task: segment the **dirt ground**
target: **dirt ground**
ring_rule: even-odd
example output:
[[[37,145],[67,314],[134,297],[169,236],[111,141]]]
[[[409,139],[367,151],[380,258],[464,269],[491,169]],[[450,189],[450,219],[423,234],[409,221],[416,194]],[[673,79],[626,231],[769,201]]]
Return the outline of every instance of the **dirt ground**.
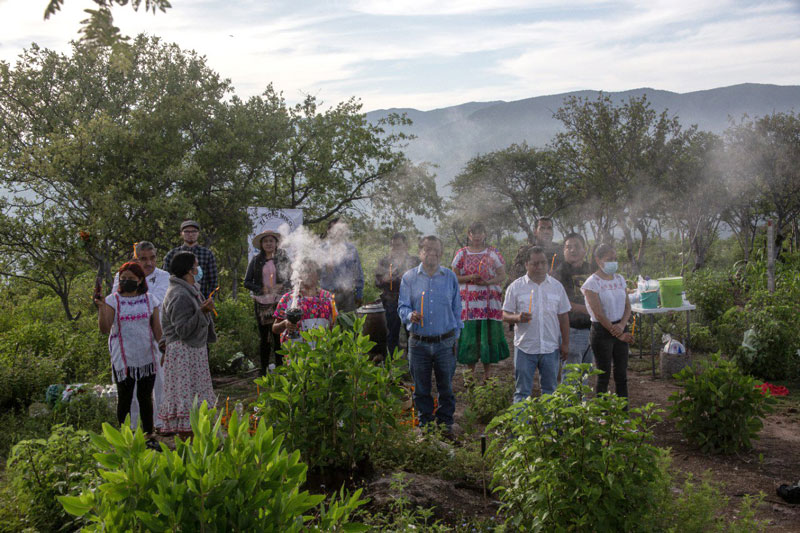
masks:
[[[800,477],[800,403],[794,396],[800,396],[800,387],[789,386],[790,397],[779,401],[774,412],[767,417],[759,438],[750,452],[729,456],[705,455],[688,444],[677,429],[674,422],[663,413],[664,420],[655,427],[655,444],[671,449],[673,471],[677,480],[681,481],[690,473],[696,478],[708,472],[712,480],[721,484],[723,494],[729,498],[728,514],[734,514],[744,495],[764,492],[765,498],[758,510],[757,518],[768,521],[768,531],[787,532],[800,532],[800,505],[788,505],[776,495],[776,489],[780,484],[797,482]],[[666,411],[669,396],[678,388],[673,380],[652,377],[650,356],[646,354],[642,358],[632,355],[629,367],[629,389],[632,405],[639,406],[652,402]],[[438,499],[434,496],[467,492],[473,496],[454,498],[462,504],[453,506],[452,499],[441,505],[443,513],[436,514],[451,521],[455,516],[467,514],[488,515],[496,508],[496,502],[484,500],[475,487],[453,485],[448,492],[438,485],[445,483],[432,477],[427,484],[424,475],[414,480],[422,499]],[[236,400],[254,398],[253,376],[215,379],[215,387],[223,402],[228,396],[231,410]],[[457,397],[456,423],[461,423],[465,409],[463,367],[459,366],[453,384]],[[493,374],[504,380],[513,380],[513,357],[493,366]],[[376,496],[383,491],[382,486],[389,481],[373,480]],[[483,373],[479,364],[476,374],[480,378]],[[431,484],[429,491],[421,485]]]
[[[728,456],[706,455],[688,444],[666,412],[662,413],[663,420],[654,429],[656,445],[671,449],[672,469],[676,479],[682,481],[690,473],[697,479],[708,472],[712,480],[722,485],[722,493],[729,498],[728,513],[733,514],[746,494],[753,495],[763,492],[765,497],[756,517],[769,522],[768,531],[785,532],[800,532],[800,505],[789,505],[776,495],[776,488],[783,483],[793,484],[800,479],[800,411],[797,406],[798,402],[792,395],[800,395],[800,388],[790,388],[790,400],[780,400],[774,412],[768,416],[752,450],[742,454]],[[636,407],[652,402],[665,411],[669,403],[668,397],[679,388],[673,379],[652,378],[650,355],[641,358],[632,355],[628,371],[630,402]],[[513,381],[513,363],[510,357],[494,367],[494,375]],[[462,374],[459,370],[453,383],[458,395],[464,390]],[[457,408],[456,421],[463,415],[464,403],[460,402]],[[482,376],[480,365],[476,373]],[[614,387],[612,377],[610,391]]]

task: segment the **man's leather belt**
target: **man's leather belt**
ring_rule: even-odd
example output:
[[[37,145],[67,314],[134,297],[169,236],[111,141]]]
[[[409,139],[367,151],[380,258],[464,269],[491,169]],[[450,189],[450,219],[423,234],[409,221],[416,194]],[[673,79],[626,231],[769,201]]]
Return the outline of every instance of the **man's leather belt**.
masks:
[[[418,335],[413,333],[410,335],[412,339],[428,343],[437,343],[449,338],[455,335],[455,329],[448,332],[438,336],[426,336]]]

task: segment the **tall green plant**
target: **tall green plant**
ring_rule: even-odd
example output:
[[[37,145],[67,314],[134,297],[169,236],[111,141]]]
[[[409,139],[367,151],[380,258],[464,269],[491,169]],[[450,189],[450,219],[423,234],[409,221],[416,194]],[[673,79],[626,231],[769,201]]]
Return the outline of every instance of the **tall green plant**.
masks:
[[[296,451],[289,454],[283,446],[283,437],[274,435],[263,419],[252,436],[248,424],[233,411],[225,436],[215,409],[209,409],[205,403],[192,411],[191,420],[194,437],[186,442],[177,438],[175,451],[162,446],[161,453],[146,448],[144,435],[139,428],[134,434],[126,423],[120,431],[105,423],[102,435],[92,435],[96,459],[102,466],[101,476],[106,481],[95,491],[87,491],[77,497],[59,497],[67,512],[90,521],[87,531],[182,531],[186,532],[249,531],[275,532],[324,531],[357,531],[365,529],[347,522],[349,516],[363,501],[359,500],[360,490],[347,497],[342,491],[338,499],[321,508],[324,496],[301,491],[307,468]]]
[[[626,411],[627,400],[613,395],[602,395],[586,401],[591,391],[581,383],[582,374],[590,370],[590,365],[578,365],[579,371],[566,374],[566,384],[559,387],[553,395],[517,404],[495,419],[488,428],[494,435],[488,453],[495,457],[493,483],[503,504],[501,512],[509,517],[507,525],[512,531],[594,531],[599,532],[648,531],[647,518],[658,507],[665,474],[663,459],[667,452],[652,445],[652,427],[660,418],[652,404]]]
[[[82,526],[83,520],[70,517],[55,499],[61,496],[78,496],[83,490],[93,491],[101,481],[96,462],[92,457],[89,433],[59,424],[53,427],[51,435],[46,439],[33,439],[23,441],[14,446],[7,463],[9,480],[16,497],[19,512],[25,524],[41,532],[58,531],[65,527],[73,528]]]
[[[385,367],[375,366],[368,353],[375,344],[362,334],[364,319],[357,319],[352,330],[337,326],[331,330],[319,328],[303,333],[304,342],[292,342],[284,346],[283,352],[288,361],[278,371],[256,380],[262,389],[257,405],[264,418],[270,421],[277,432],[284,434],[288,447],[299,450],[304,460],[312,467],[334,467],[352,469],[361,461],[367,458],[376,441],[388,438],[398,423],[402,391],[398,383],[401,370],[394,362],[387,361]]]
[[[734,362],[715,355],[710,361],[697,362],[694,366],[685,368],[675,376],[683,388],[670,396],[670,417],[675,418],[677,426],[689,441],[708,453],[731,453],[750,448],[752,439],[756,438],[763,425],[762,418],[772,410],[774,399],[765,395],[755,387],[758,383],[753,377],[743,374]]]

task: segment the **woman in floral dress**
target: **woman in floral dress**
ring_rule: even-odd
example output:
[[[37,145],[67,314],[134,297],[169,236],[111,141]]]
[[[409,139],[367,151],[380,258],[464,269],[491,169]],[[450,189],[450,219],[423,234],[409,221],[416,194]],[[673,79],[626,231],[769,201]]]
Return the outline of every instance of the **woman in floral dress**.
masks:
[[[159,410],[159,417],[163,424],[162,429],[165,433],[177,433],[185,437],[191,436],[190,412],[195,400],[198,405],[204,401],[212,408],[216,403],[209,367],[207,344],[217,341],[214,326],[209,314],[214,311],[213,298],[203,299],[196,285],[202,277],[202,270],[192,252],[180,252],[172,258],[170,266],[171,277],[162,308],[161,322],[166,346],[162,360],[164,385],[163,398]]]
[[[483,363],[484,373],[484,382],[491,374],[491,364],[496,363],[508,357],[509,353],[502,326],[502,306],[503,298],[501,286],[505,279],[505,262],[499,250],[485,244],[486,234],[485,226],[480,222],[474,222],[468,230],[468,246],[457,251],[451,266],[459,281],[462,301],[462,319],[464,326],[458,344],[458,362],[469,365],[474,374],[476,364],[479,360]]]
[[[273,326],[273,332],[281,335],[281,343],[296,337],[297,332],[310,330],[319,327],[329,328],[333,326],[336,312],[333,294],[325,290],[319,288],[319,268],[313,261],[305,260],[298,273],[300,279],[297,294],[293,291],[282,295],[275,312],[275,322]],[[293,307],[299,308],[302,312],[302,318],[295,324],[287,319],[287,311]]]

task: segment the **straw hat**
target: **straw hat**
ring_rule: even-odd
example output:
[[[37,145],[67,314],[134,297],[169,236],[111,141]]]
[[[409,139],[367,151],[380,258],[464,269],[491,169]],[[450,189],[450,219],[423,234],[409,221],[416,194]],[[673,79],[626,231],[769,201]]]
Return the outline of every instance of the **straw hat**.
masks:
[[[253,247],[258,250],[261,250],[261,241],[263,237],[268,236],[273,236],[276,240],[279,245],[282,239],[282,235],[276,231],[268,230],[262,232],[258,234],[253,238],[252,243]]]

